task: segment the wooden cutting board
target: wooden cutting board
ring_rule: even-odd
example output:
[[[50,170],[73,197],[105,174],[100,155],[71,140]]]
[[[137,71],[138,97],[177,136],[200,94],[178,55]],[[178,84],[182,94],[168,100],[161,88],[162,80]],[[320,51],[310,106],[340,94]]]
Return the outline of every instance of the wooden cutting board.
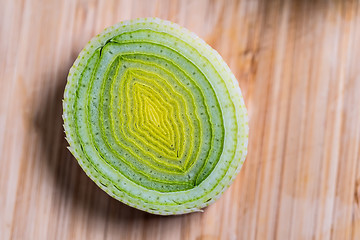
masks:
[[[360,1],[267,0],[216,1],[212,0],[162,1],[26,0],[0,0],[0,239],[193,239],[197,240],[234,239],[355,239],[360,239]],[[126,206],[108,196],[87,178],[67,149],[62,126],[62,96],[69,68],[86,42],[105,27],[126,19],[155,16],[176,22],[198,34],[222,55],[238,79],[249,111],[250,123],[249,153],[242,170],[234,183],[217,202],[200,213],[169,217],[150,215]]]

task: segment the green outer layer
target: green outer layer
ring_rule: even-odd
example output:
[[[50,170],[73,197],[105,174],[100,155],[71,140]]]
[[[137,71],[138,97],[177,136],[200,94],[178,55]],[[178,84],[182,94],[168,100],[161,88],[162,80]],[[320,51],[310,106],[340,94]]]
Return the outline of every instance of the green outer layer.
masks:
[[[202,40],[193,33],[171,22],[162,20],[155,18],[147,18],[121,22],[106,29],[90,41],[81,52],[70,70],[64,96],[63,106],[64,114],[63,112],[64,127],[67,140],[70,145],[69,149],[78,161],[80,165],[86,173],[97,185],[111,196],[128,205],[151,213],[163,215],[181,214],[198,211],[209,205],[221,196],[224,191],[233,181],[240,169],[245,159],[247,153],[248,135],[248,119],[245,106],[237,80],[219,54]],[[236,120],[228,118],[226,118],[226,108],[223,109],[223,118],[225,130],[224,150],[220,159],[215,168],[205,180],[193,188],[188,190],[175,192],[159,192],[154,190],[150,190],[130,181],[118,173],[113,171],[102,169],[103,176],[90,165],[85,156],[74,135],[75,131],[70,120],[74,113],[72,106],[69,104],[77,87],[78,77],[84,69],[84,64],[91,57],[95,50],[104,45],[108,40],[133,27],[148,28],[168,33],[192,45],[203,56],[211,62],[224,81],[228,92],[232,100],[232,103],[235,109]],[[227,137],[234,129],[237,133],[237,144],[236,149],[227,149],[231,144],[226,141]],[[235,151],[235,156],[230,160],[226,153],[229,151]],[[116,185],[108,179],[122,179]],[[214,87],[215,92],[217,91],[216,84],[209,81]],[[130,191],[132,196],[125,194],[124,191]],[[237,123],[238,127],[236,130],[232,127]]]

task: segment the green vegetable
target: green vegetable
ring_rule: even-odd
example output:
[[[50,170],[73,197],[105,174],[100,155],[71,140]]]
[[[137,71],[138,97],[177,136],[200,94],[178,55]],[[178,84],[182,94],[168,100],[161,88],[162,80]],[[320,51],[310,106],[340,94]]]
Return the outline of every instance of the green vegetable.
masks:
[[[215,201],[230,184],[238,173],[246,157],[248,136],[248,121],[245,105],[236,79],[218,53],[194,34],[174,23],[154,18],[146,18],[122,22],[106,29],[90,41],[81,52],[70,70],[64,95],[63,108],[64,127],[70,150],[88,176],[101,188],[111,196],[130,206],[152,213],[164,215],[179,214],[197,211]]]

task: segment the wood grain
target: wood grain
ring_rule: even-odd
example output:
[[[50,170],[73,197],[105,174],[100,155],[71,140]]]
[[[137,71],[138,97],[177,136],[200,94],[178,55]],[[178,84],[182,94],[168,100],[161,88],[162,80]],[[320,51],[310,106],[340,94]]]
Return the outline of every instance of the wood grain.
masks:
[[[360,5],[359,1],[285,0],[244,0],[152,1],[38,0],[0,0],[0,207],[0,239],[194,239],[198,240],[237,239],[360,239]],[[198,34],[222,55],[238,79],[249,111],[250,123],[249,153],[242,171],[221,199],[201,213],[169,217],[153,216],[128,207],[109,197],[87,178],[66,148],[61,119],[61,101],[68,71],[77,55],[87,41],[105,27],[126,19],[155,16],[176,22]]]

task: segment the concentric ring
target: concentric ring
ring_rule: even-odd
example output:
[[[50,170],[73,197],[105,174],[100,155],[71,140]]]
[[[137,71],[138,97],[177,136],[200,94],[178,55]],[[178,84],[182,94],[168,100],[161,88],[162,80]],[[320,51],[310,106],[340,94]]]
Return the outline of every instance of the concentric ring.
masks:
[[[63,108],[64,127],[70,150],[88,176],[101,188],[113,197],[131,206],[151,213],[164,215],[179,214],[197,211],[215,201],[230,184],[240,169],[246,157],[248,136],[248,122],[246,110],[239,86],[233,74],[217,52],[194,34],[176,24],[155,18],[146,18],[122,22],[106,29],[90,41],[82,51],[70,70],[64,95]]]

